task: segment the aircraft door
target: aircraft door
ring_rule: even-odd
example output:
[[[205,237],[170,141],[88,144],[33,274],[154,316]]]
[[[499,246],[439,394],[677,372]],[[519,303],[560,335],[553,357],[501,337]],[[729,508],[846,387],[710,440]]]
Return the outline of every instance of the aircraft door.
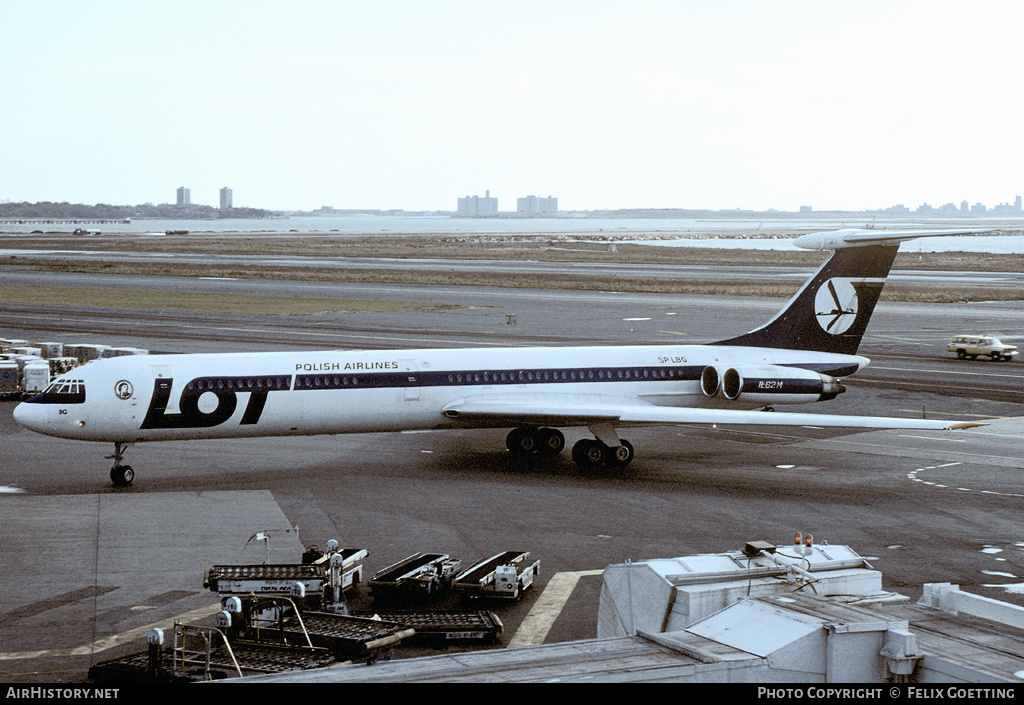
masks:
[[[149,401],[150,408],[163,413],[169,410],[175,411],[175,401],[171,396],[171,386],[173,382],[169,366],[163,365],[153,365],[151,368],[154,381],[152,397]]]
[[[406,383],[403,387],[404,401],[415,401],[420,399],[420,389],[418,375],[418,367],[415,360],[400,360],[399,363],[403,372],[406,376]]]

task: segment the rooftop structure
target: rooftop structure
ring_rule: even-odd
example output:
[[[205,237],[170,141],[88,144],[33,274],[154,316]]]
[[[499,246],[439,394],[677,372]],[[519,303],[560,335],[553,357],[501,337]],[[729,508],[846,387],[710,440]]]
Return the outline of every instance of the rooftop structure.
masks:
[[[258,676],[252,680],[282,682],[733,682],[774,684],[819,683],[1019,683],[1024,681],[1024,608],[962,592],[953,584],[927,584],[919,602],[881,589],[881,575],[847,546],[801,546],[783,550],[757,541],[740,551],[613,565],[605,569],[596,639],[417,658],[376,664]]]

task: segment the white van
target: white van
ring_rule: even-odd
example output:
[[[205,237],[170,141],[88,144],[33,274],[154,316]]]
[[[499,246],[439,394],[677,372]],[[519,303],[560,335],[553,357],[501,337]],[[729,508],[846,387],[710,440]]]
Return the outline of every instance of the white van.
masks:
[[[956,354],[959,359],[967,359],[976,360],[979,356],[988,357],[994,361],[1010,361],[1019,353],[1016,346],[1005,344],[995,337],[987,334],[980,335],[959,335],[952,338],[948,345],[947,350]]]

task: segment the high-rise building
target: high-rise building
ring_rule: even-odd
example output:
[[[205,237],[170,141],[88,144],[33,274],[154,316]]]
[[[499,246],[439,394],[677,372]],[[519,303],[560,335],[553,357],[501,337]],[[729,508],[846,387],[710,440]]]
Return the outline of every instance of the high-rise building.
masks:
[[[517,213],[557,213],[558,209],[558,199],[549,195],[547,198],[532,195],[517,199]]]
[[[498,203],[496,198],[491,198],[488,189],[484,197],[474,196],[467,196],[463,198],[458,198],[457,214],[466,216],[487,215],[496,215],[498,212]]]
[[[187,205],[191,205],[191,200],[190,189],[182,186],[177,189],[177,205],[182,206]]]
[[[220,210],[226,210],[233,207],[233,191],[229,188],[225,187],[220,189]]]

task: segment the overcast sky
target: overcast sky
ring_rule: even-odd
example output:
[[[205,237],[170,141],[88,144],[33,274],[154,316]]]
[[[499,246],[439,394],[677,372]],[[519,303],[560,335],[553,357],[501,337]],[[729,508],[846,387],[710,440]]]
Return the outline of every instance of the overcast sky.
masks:
[[[492,193],[502,210],[514,210],[516,196],[558,196],[560,210],[614,208],[872,209],[896,204],[1007,203],[1024,192],[1024,4],[1018,0],[696,1],[414,1],[236,2],[0,1],[0,200],[128,204],[173,202],[177,186],[188,186],[194,203],[217,205],[219,187],[234,188],[234,205],[275,209],[382,208],[455,210],[458,196]]]

